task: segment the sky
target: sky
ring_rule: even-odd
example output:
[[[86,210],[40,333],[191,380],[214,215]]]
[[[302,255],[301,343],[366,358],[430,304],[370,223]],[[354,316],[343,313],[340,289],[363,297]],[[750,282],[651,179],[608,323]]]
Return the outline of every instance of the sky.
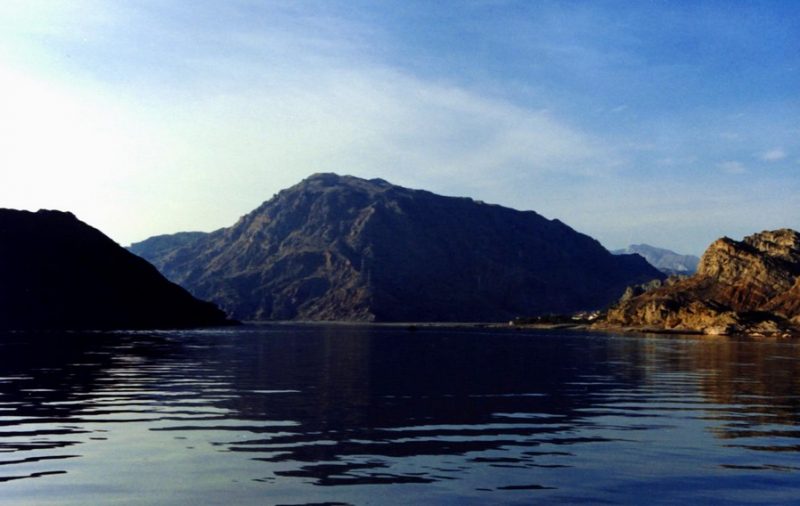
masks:
[[[641,242],[699,255],[711,241],[724,235],[737,238],[769,228],[800,228],[800,3],[793,1],[513,1],[509,0],[399,1],[3,0],[0,4],[0,208],[68,210],[124,245],[158,234],[225,227],[287,187],[318,171],[374,178],[446,195],[463,196],[555,217],[613,249]]]

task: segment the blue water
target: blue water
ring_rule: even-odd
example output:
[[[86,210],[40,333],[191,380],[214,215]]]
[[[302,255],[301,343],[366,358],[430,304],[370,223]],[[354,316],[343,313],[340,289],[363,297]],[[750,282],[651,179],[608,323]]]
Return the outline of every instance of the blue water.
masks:
[[[761,341],[718,337],[634,336],[479,329],[421,328],[414,332],[402,327],[269,325],[202,331],[27,336],[10,334],[0,336],[0,503],[20,505],[75,504],[354,504],[797,504],[800,500],[800,346],[796,341]]]

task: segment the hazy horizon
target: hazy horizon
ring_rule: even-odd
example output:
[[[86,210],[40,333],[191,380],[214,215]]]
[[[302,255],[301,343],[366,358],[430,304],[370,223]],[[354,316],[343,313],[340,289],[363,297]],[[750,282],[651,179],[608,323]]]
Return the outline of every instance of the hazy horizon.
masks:
[[[650,2],[645,5],[608,1],[586,3],[493,1],[376,3],[370,2],[139,2],[9,0],[0,4],[0,126],[5,145],[0,151],[0,207],[68,210],[124,245],[158,234],[227,227],[277,192],[318,171],[374,178],[445,195],[466,196],[558,219],[614,249],[640,242],[696,255],[722,234],[737,238],[766,229],[800,227],[800,20],[800,6],[793,2]]]

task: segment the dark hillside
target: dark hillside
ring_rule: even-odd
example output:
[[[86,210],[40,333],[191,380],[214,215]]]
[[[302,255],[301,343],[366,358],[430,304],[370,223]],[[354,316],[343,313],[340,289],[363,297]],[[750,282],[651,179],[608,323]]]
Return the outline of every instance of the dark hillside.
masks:
[[[102,233],[80,221],[70,213],[55,211],[30,212],[0,208],[0,329],[117,329],[183,327],[226,324],[225,314],[210,303],[197,300],[182,288],[166,280],[152,265],[122,248]]]

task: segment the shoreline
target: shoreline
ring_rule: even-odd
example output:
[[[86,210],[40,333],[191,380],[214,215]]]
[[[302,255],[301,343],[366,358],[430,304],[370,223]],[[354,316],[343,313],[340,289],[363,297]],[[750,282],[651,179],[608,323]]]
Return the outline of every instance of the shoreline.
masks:
[[[622,327],[600,327],[583,322],[567,323],[535,323],[513,324],[498,322],[423,322],[419,321],[405,322],[378,322],[335,320],[282,320],[278,321],[242,321],[245,326],[273,325],[328,326],[376,327],[391,328],[398,328],[410,330],[415,330],[427,328],[477,328],[496,329],[513,331],[518,330],[577,330],[602,333],[614,332],[635,333],[664,334],[703,335],[701,331],[680,331],[667,329]]]
[[[795,339],[800,338],[800,329],[794,332],[766,333],[751,332],[721,333],[709,333],[696,329],[668,329],[656,327],[634,327],[581,322],[525,323],[513,324],[498,322],[377,322],[355,321],[283,320],[281,321],[244,321],[242,325],[286,325],[331,326],[376,327],[405,329],[409,331],[415,331],[428,328],[440,328],[491,329],[515,331],[528,330],[558,330],[581,331],[593,333],[620,333],[628,335],[643,334],[686,336],[769,338]]]
[[[550,324],[539,323],[535,324],[522,324],[508,326],[512,328],[525,328],[545,330],[562,329],[581,330],[589,332],[606,333],[643,334],[670,335],[713,337],[734,337],[767,338],[794,339],[800,338],[800,329],[792,331],[785,330],[773,333],[755,332],[712,333],[697,329],[672,329],[656,327],[637,327],[601,324],[588,324],[584,323],[568,324]]]

